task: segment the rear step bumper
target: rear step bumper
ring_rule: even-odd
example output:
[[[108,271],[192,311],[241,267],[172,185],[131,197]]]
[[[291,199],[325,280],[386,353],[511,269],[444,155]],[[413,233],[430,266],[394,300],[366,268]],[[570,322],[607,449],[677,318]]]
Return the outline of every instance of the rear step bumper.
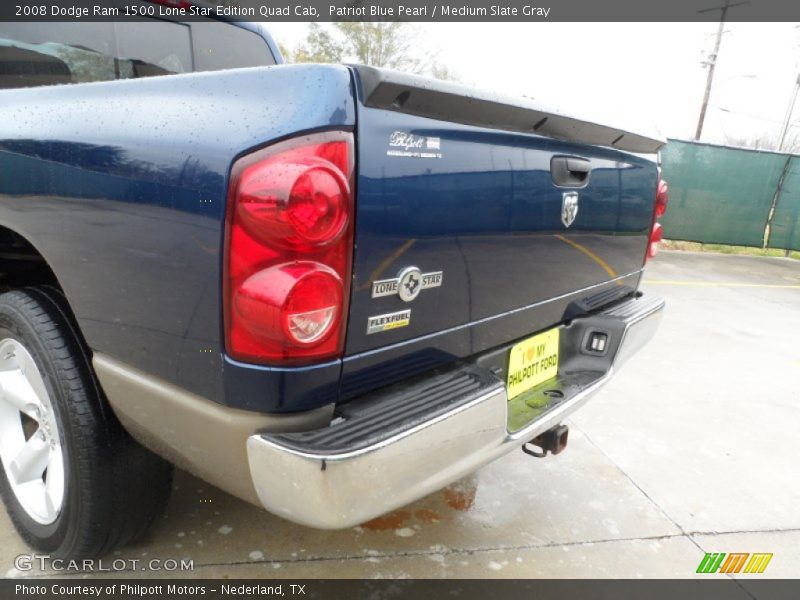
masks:
[[[495,365],[502,363],[507,349],[492,352],[448,371],[396,385],[340,407],[340,417],[327,428],[302,433],[253,435],[246,442],[251,474],[259,499],[266,509],[289,520],[317,528],[335,529],[357,525],[436,491],[554,427],[585,402],[612,376],[622,363],[644,345],[655,333],[664,305],[663,300],[649,295],[630,299],[591,316],[574,320],[561,328],[559,376],[528,393],[546,398],[545,403],[533,402],[541,410],[520,431],[508,431],[508,400],[502,374]],[[608,335],[604,353],[587,351],[589,336],[598,331]]]

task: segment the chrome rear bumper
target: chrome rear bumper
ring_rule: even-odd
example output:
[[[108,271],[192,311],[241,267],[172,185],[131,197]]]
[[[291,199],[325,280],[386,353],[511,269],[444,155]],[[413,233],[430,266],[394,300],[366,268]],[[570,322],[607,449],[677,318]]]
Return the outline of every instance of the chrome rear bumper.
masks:
[[[333,529],[353,526],[407,504],[453,482],[555,426],[584,403],[611,378],[616,369],[654,335],[664,306],[663,300],[642,295],[593,316],[574,320],[569,326],[562,326],[561,363],[558,378],[539,387],[558,390],[564,395],[519,431],[510,432],[507,428],[508,401],[504,381],[487,368],[485,359],[424,380],[390,388],[351,409],[352,418],[341,420],[322,430],[300,434],[262,434],[250,436],[247,445],[251,476],[262,505],[270,511],[292,521],[313,527]],[[608,351],[602,356],[585,353],[586,338],[593,330],[609,333]],[[381,430],[380,423],[392,424]]]

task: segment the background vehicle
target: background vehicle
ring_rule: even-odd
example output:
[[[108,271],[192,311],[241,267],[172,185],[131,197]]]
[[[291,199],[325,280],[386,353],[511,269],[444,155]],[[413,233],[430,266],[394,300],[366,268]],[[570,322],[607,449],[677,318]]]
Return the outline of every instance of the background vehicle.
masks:
[[[3,109],[0,137],[0,241],[4,294],[0,299],[0,446],[2,495],[19,532],[35,547],[64,556],[99,555],[141,534],[168,499],[171,462],[228,491],[302,524],[334,528],[357,524],[428,493],[534,438],[544,450],[560,451],[567,442],[560,420],[583,403],[652,335],[664,302],[637,293],[645,256],[653,252],[667,198],[654,157],[663,142],[462,87],[364,67],[284,64],[266,33],[217,23],[164,23],[104,24],[1,26],[0,86]],[[193,71],[265,66],[205,73]]]

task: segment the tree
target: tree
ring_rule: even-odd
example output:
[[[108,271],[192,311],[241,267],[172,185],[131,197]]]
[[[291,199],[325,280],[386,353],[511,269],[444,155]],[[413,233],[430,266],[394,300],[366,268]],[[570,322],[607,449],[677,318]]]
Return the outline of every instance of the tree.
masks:
[[[726,145],[759,150],[777,151],[778,147],[778,141],[774,134],[764,132],[760,135],[744,136],[734,136],[724,135],[721,143]],[[784,143],[783,152],[794,153],[800,151],[800,136],[790,128]]]
[[[433,61],[427,60],[414,53],[414,45],[419,39],[413,25],[403,22],[376,23],[370,22],[339,22],[329,26],[323,26],[316,23],[311,23],[305,39],[294,52],[282,52],[290,62],[328,62],[339,63],[346,59],[373,66],[387,68],[421,74],[428,74],[441,79],[458,80],[457,76],[448,68]]]
[[[383,67],[398,70],[417,72],[423,71],[425,67],[422,60],[412,56],[411,49],[417,36],[409,24],[402,22],[374,23],[368,22],[341,22],[334,25],[344,39],[348,50],[362,63],[377,67]]]
[[[438,63],[434,63],[430,69],[430,75],[434,78],[446,81],[461,81],[460,77],[454,73],[452,69],[445,65]]]
[[[292,53],[290,49],[283,42],[277,41],[278,48],[280,52],[284,59],[288,61],[291,59]]]
[[[337,63],[341,62],[347,49],[346,45],[341,43],[332,36],[331,32],[317,24],[312,22],[309,27],[309,31],[304,41],[298,48],[294,54],[289,53],[285,53],[286,57],[294,62],[330,62]]]

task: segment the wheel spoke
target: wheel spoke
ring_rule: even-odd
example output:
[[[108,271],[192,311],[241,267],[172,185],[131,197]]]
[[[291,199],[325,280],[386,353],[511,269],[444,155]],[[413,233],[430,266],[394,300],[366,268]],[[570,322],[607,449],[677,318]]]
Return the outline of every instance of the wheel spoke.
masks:
[[[42,434],[41,430],[37,430],[25,444],[17,455],[9,465],[9,473],[17,485],[28,482],[41,478],[48,464],[50,451],[49,445]]]
[[[49,462],[47,468],[45,484],[46,503],[55,510],[62,505],[64,490],[64,475],[63,456],[60,448],[58,446],[50,453]]]
[[[64,458],[58,426],[48,388],[36,362],[22,343],[12,338],[0,339],[0,458],[5,469],[6,478],[19,503],[28,515],[38,523],[46,525],[54,522],[62,509],[66,487]],[[31,428],[36,429],[31,436]]]
[[[0,372],[0,401],[4,401],[23,413],[38,421],[38,416],[37,412],[40,401],[38,396],[24,375],[20,370],[15,370]]]

